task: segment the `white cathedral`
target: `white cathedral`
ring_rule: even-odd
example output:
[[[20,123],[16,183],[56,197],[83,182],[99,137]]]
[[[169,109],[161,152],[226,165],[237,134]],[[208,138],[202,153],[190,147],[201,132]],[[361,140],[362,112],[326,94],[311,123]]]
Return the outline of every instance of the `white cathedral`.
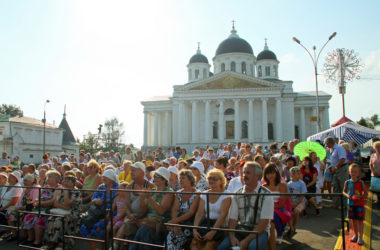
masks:
[[[173,96],[158,96],[142,102],[144,109],[144,136],[143,149],[180,145],[188,149],[192,149],[196,146],[209,145],[215,146],[220,143],[252,142],[266,145],[274,141],[281,142],[298,138],[305,141],[308,136],[317,133],[316,110],[316,91],[294,92],[292,86],[293,82],[279,79],[279,62],[275,54],[269,49],[266,40],[264,48],[256,57],[250,44],[239,36],[234,26],[228,38],[221,42],[217,48],[213,61],[214,72],[210,71],[211,66],[206,56],[201,53],[199,46],[196,54],[191,57],[187,66],[188,70],[188,83],[174,86]],[[329,101],[331,96],[319,90],[319,115],[321,130],[329,128]]]

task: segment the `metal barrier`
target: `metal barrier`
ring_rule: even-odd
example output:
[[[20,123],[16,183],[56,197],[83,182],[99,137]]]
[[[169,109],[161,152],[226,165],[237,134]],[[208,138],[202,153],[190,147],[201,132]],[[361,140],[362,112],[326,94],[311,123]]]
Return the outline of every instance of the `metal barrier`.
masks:
[[[111,203],[110,209],[106,208],[107,201],[106,199],[107,195],[105,193],[104,197],[105,221],[104,240],[82,237],[71,235],[66,235],[64,230],[65,216],[52,214],[41,213],[41,189],[62,190],[76,190],[82,192],[106,192],[106,190],[88,189],[70,189],[62,188],[40,187],[14,186],[9,186],[7,187],[26,188],[39,189],[38,212],[22,211],[18,211],[18,215],[21,213],[35,214],[39,216],[50,216],[62,218],[63,230],[62,239],[68,238],[93,242],[103,243],[106,248],[110,242],[113,250],[113,240],[117,241],[143,245],[160,248],[166,248],[166,244],[160,245],[124,239],[113,237],[113,225],[112,214],[113,216],[112,205],[113,201],[112,192],[120,192],[155,193],[176,194],[179,192],[173,191],[164,191],[142,190],[110,189]],[[327,196],[340,197],[341,230],[342,230],[343,249],[346,250],[345,237],[345,223],[347,223],[347,231],[349,231],[349,222],[345,220],[344,211],[344,202],[345,198],[343,194],[336,193],[334,194],[320,194],[308,193],[307,196],[321,196],[323,197]],[[215,228],[208,224],[207,227],[195,226],[179,224],[163,223],[165,226],[186,228],[201,229],[215,230],[219,231],[247,233],[255,234],[257,239],[259,234],[258,231],[240,230],[225,228]],[[231,196],[240,195],[248,195],[245,193],[234,193],[202,192],[181,192],[181,194],[201,194],[206,195],[207,209],[209,211],[209,195],[227,195]],[[21,247],[32,249],[40,249],[34,247],[20,244],[19,238],[20,234],[20,216],[17,216],[17,226],[0,225],[2,227],[13,229],[17,229],[17,245]],[[250,193],[249,196],[293,196],[306,195],[302,194],[289,193],[285,194],[271,193]],[[108,219],[106,215],[111,215],[110,226],[110,236],[108,239],[107,230]],[[258,250],[259,245],[258,240],[256,240],[256,246]],[[65,245],[63,244],[63,250]]]

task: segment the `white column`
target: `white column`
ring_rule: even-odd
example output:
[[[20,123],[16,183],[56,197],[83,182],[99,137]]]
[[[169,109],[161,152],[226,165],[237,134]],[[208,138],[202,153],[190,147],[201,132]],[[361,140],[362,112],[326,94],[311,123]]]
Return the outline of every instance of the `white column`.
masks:
[[[158,138],[159,138],[158,135],[158,125],[159,127],[158,120],[158,112],[156,112],[158,111],[154,112],[154,144],[152,145],[157,146],[159,145]]]
[[[225,135],[224,122],[224,104],[222,99],[220,102],[219,100],[219,118],[218,125],[219,129],[218,133],[219,141],[222,143],[225,138],[224,133]]]
[[[254,124],[253,109],[253,105],[254,99],[249,99],[248,102],[248,138],[250,142],[253,142],[254,140]]]
[[[316,134],[318,131],[318,125],[317,120],[315,121],[310,122],[312,123],[312,134]],[[316,119],[317,115],[317,111],[316,107],[313,107],[312,110],[312,117],[313,115]]]
[[[306,139],[305,122],[305,112],[304,107],[300,107],[300,138],[298,138],[302,141]]]
[[[240,122],[239,105],[239,99],[235,99],[234,102],[234,127],[235,141],[238,142],[240,140],[241,136],[240,137],[241,126]]]
[[[169,145],[170,132],[169,123],[169,111],[166,111],[165,114],[165,135],[164,146],[168,147]]]
[[[325,130],[326,129],[330,128],[329,115],[329,108],[327,107],[325,107],[323,111],[324,125],[323,129]]]
[[[178,130],[177,128],[178,134],[178,141],[179,143],[183,143],[183,139],[184,127],[183,128],[184,120],[184,103],[182,100],[179,104],[178,119]]]
[[[196,101],[192,101],[192,142],[195,143],[198,139],[198,134],[197,136],[198,128],[198,120],[197,107],[197,103]]]
[[[268,129],[267,112],[267,98],[263,98],[261,99],[262,103],[262,141],[264,142],[268,142]]]
[[[205,141],[206,143],[210,143],[211,142],[210,129],[211,131],[210,116],[210,102],[212,101],[206,100],[205,103]]]
[[[144,111],[144,144],[143,142],[144,146],[148,146],[148,115],[147,111]]]
[[[282,109],[281,100],[280,98],[276,98],[276,140],[279,144],[280,143],[283,141],[282,128],[283,127],[282,120]]]

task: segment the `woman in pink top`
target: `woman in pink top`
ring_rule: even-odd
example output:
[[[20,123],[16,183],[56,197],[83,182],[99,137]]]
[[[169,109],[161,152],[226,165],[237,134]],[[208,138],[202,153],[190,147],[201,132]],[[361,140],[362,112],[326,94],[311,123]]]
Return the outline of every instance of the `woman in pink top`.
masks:
[[[375,150],[375,153],[371,154],[369,166],[371,171],[371,176],[380,178],[380,141],[376,141],[373,145],[373,149]],[[377,192],[377,197],[378,197],[377,201],[379,202],[380,198],[380,194],[378,193]]]

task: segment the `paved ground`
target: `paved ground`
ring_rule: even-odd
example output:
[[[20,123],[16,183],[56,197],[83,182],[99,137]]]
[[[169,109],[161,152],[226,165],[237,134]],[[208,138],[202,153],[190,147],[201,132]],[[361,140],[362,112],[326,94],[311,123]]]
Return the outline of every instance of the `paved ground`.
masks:
[[[297,233],[291,240],[284,239],[282,245],[276,248],[282,250],[327,249],[333,249],[335,245],[339,232],[341,224],[340,219],[340,211],[332,208],[326,208],[322,209],[322,215],[316,218],[314,209],[308,208],[308,216],[301,218],[301,219],[297,228]],[[372,218],[372,245],[371,249],[375,250],[380,249],[380,204],[374,204]],[[9,243],[4,242],[0,244],[0,249],[13,250],[24,249],[17,246],[15,242]],[[88,244],[79,240],[74,249],[79,250],[90,249]]]

